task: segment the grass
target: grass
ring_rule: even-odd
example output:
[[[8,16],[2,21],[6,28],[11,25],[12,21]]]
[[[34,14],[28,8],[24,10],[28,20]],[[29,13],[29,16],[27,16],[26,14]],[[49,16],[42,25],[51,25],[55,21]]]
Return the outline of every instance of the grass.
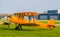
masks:
[[[15,26],[15,25],[12,26],[11,24],[9,29],[7,26],[3,25],[1,26],[0,27],[0,37],[60,37],[60,26],[56,27],[57,28],[50,30],[52,29],[43,29],[35,27],[33,27],[23,26],[23,30],[22,31],[16,30],[14,30]]]

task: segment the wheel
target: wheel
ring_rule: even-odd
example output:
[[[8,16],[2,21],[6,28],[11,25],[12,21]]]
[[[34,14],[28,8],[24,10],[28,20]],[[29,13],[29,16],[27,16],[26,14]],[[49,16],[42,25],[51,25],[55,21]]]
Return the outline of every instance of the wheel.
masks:
[[[14,29],[17,30],[22,30],[22,26],[20,25],[19,25]]]

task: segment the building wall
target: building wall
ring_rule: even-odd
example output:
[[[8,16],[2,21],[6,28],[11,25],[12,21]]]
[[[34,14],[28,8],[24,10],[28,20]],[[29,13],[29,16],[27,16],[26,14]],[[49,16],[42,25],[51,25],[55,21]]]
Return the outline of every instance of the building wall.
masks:
[[[55,18],[53,19],[58,20],[58,15],[50,15],[50,18]]]
[[[58,14],[58,10],[48,10],[48,14]]]
[[[47,20],[48,19],[46,15],[45,16],[43,15],[39,17],[41,18],[39,19],[44,20],[42,19]]]
[[[47,20],[48,19],[48,15],[46,14],[40,14],[40,20]]]
[[[58,20],[60,20],[60,14],[58,14]]]
[[[40,20],[47,20],[51,18],[54,18],[56,20],[60,19],[60,14],[40,14]]]

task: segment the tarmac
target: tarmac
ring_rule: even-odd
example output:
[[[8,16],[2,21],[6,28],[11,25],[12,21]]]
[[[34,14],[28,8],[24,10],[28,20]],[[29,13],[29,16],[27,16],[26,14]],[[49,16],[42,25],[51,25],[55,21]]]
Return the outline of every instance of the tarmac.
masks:
[[[60,26],[60,24],[55,24],[55,26]]]

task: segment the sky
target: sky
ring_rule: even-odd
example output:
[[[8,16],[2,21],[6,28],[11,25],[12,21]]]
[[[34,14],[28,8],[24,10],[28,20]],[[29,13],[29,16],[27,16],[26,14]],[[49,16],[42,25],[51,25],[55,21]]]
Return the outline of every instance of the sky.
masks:
[[[0,13],[3,14],[9,14],[18,12],[22,12],[27,11],[28,12],[29,11],[33,11],[39,13],[43,13],[44,11],[53,10],[60,10],[60,0],[0,0]]]

